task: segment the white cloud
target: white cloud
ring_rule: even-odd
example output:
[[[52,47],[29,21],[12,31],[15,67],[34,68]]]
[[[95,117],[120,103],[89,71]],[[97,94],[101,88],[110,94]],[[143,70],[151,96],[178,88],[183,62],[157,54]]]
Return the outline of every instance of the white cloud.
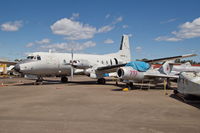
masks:
[[[67,18],[62,18],[64,19],[61,19],[57,21],[52,25],[51,24],[51,29],[53,33],[58,35],[62,35],[66,36],[66,39],[70,40],[74,40],[89,39],[93,37],[96,32],[96,28],[91,26],[87,24],[83,24],[77,21],[74,21]]]
[[[64,18],[57,21],[52,25],[50,27],[53,33],[58,35],[62,35],[68,40],[74,40],[89,39],[93,38],[95,34],[99,33],[103,33],[108,32],[114,29],[114,25],[108,25],[102,26],[102,27],[98,29],[95,27],[91,26],[88,24],[84,24],[80,22],[72,20],[67,18]],[[118,22],[120,20],[119,18]]]
[[[32,41],[31,43],[29,43],[25,46],[27,47],[31,47],[35,45]]]
[[[140,53],[142,51],[142,47],[138,46],[136,48],[136,52]]]
[[[15,21],[13,22],[7,22],[3,24],[1,24],[1,30],[4,31],[17,31],[22,27],[22,23],[24,22],[20,21]]]
[[[168,41],[175,42],[183,40],[182,39],[174,37],[162,36],[155,38],[156,41]]]
[[[50,39],[46,38],[43,39],[39,41],[37,41],[34,43],[41,44],[46,44],[50,43]]]
[[[106,44],[111,44],[115,42],[111,39],[107,39],[103,42]]]
[[[74,20],[78,18],[79,18],[80,14],[78,13],[73,13],[71,18],[69,19]]]
[[[104,26],[98,29],[98,30],[99,33],[103,33],[111,31],[113,28],[114,30],[114,26],[109,25],[105,25],[107,26]]]
[[[44,45],[40,46],[40,48],[47,49],[51,49],[55,51],[71,51],[73,49],[75,51],[79,51],[83,50],[87,48],[96,46],[96,43],[91,41],[86,41],[88,42],[80,43],[74,42],[66,43],[68,42],[64,43],[59,43],[48,45]]]
[[[162,24],[170,23],[176,21],[177,19],[178,18],[173,18],[165,21],[159,22]]]
[[[113,24],[116,24],[122,21],[123,21],[123,17],[121,16],[117,18],[113,21]]]
[[[44,38],[44,39],[37,41],[28,43],[26,46],[27,47],[31,47],[37,44],[43,45],[41,44],[47,44],[51,42],[51,40],[47,38]]]
[[[111,17],[110,16],[112,15],[108,14],[104,17],[107,19]]]
[[[134,36],[132,34],[128,34],[129,38],[130,37]]]
[[[197,37],[200,37],[200,17],[195,19],[191,22],[187,22],[179,26],[179,30],[178,31],[174,31],[170,33],[173,35],[169,36],[160,36],[154,39],[157,41],[171,41],[175,42],[176,41],[180,41],[185,39],[189,39]]]
[[[126,29],[126,28],[130,27],[127,25],[123,25],[122,28]]]
[[[123,17],[121,16],[117,18],[116,21],[117,22],[121,22],[123,19]]]

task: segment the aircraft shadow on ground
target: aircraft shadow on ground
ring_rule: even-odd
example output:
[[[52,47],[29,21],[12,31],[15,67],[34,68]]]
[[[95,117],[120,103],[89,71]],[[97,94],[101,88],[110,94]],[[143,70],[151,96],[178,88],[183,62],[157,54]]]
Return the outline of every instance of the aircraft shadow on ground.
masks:
[[[24,86],[39,85],[57,85],[55,84],[67,85],[71,86],[76,85],[103,85],[101,84],[97,84],[97,82],[95,81],[68,81],[68,83],[63,83],[59,81],[61,80],[45,80],[40,84],[41,83],[35,84],[35,82],[24,83],[15,85],[16,86]],[[108,82],[112,80],[107,80],[106,84],[102,84],[105,85],[109,85],[107,86],[111,85],[114,86],[112,85],[117,86],[115,85],[117,84]],[[120,86],[119,84],[118,86]]]
[[[190,105],[199,109],[200,109],[200,98],[194,97],[196,98],[190,99],[184,99],[181,97],[180,97],[175,94],[171,94],[170,97],[179,101],[186,104]]]

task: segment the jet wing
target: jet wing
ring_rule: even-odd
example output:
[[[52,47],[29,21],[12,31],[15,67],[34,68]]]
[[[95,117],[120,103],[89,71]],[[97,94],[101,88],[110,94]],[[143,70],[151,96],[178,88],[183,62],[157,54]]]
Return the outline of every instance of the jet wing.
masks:
[[[116,72],[117,68],[122,67],[126,65],[126,63],[124,64],[111,65],[107,66],[99,67],[95,70],[107,73],[114,72]]]
[[[179,56],[167,57],[163,58],[148,60],[143,62],[152,63],[161,62],[165,61],[178,59],[190,57],[195,56],[197,56],[197,54],[188,54]]]
[[[144,74],[145,77],[152,78],[178,78],[180,76],[176,75],[172,75],[160,74]]]
[[[5,61],[1,61],[0,59],[0,64],[6,64],[13,65],[17,64],[17,62]]]

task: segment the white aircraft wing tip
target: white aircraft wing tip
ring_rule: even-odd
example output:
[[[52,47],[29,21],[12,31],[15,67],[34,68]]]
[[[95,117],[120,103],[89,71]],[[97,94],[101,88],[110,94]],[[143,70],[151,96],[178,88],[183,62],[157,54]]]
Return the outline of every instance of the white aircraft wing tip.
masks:
[[[197,54],[186,54],[181,56],[185,57],[188,57],[197,56]]]

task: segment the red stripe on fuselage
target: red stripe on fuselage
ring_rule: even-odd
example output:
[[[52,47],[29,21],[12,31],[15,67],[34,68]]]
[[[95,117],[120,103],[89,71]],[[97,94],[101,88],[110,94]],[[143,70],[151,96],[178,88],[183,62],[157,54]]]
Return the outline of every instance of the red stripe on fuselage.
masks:
[[[133,77],[137,76],[138,72],[139,71],[134,70],[130,70],[130,76],[134,76]]]

